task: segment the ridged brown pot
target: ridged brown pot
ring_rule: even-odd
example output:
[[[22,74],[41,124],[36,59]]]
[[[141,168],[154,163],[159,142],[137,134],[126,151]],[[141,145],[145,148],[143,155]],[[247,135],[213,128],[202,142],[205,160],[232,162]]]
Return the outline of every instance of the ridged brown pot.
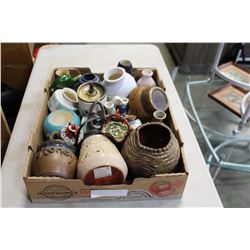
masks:
[[[121,152],[128,166],[129,173],[135,177],[149,177],[156,174],[170,173],[174,171],[180,157],[180,149],[179,144],[175,136],[169,127],[162,123],[156,122],[150,122],[142,125],[136,129],[132,131],[126,140],[124,144]]]
[[[57,142],[47,142],[42,145],[38,151],[35,156],[34,162],[32,166],[32,176],[38,176],[59,177],[67,179],[73,179],[75,176],[78,159],[77,158],[71,149],[71,146],[64,143],[59,140],[54,140]]]
[[[163,89],[159,88],[160,87],[144,86],[140,86],[138,87],[137,87],[130,93],[129,98],[129,106],[131,114],[135,115],[144,122],[149,121],[153,121],[153,112],[157,110],[159,110],[166,111],[168,107],[168,102],[167,97]]]

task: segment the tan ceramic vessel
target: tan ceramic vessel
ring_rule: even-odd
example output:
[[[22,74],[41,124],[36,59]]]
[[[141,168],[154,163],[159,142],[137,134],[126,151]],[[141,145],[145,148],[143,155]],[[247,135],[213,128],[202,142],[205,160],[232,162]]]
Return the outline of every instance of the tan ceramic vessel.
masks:
[[[106,136],[99,134],[87,137],[83,142],[81,148],[77,170],[77,178],[82,179],[86,185],[105,185],[120,184],[124,182],[126,178],[128,172],[127,165],[122,156],[116,147]]]

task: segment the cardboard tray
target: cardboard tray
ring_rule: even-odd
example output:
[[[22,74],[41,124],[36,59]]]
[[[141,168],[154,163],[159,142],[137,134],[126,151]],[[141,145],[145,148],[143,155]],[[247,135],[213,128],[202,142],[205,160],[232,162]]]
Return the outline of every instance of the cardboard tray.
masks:
[[[42,202],[46,203],[51,202],[79,202],[88,199],[127,200],[158,199],[166,199],[181,198],[185,187],[188,174],[187,166],[184,153],[184,144],[180,135],[176,124],[171,114],[171,103],[169,103],[169,108],[167,112],[167,125],[170,127],[177,138],[181,147],[181,155],[180,160],[174,173],[155,175],[154,177],[146,178],[136,178],[120,185],[96,186],[88,186],[78,179],[64,179],[56,177],[37,177],[31,176],[31,166],[32,166],[35,154],[39,146],[43,141],[43,122],[48,113],[47,103],[49,99],[50,87],[55,78],[53,73],[57,70],[55,68],[45,83],[43,96],[35,125],[32,131],[27,149],[28,152],[25,165],[23,178],[27,188],[29,199],[33,202]],[[153,76],[158,86],[165,90],[164,85],[159,76],[156,69],[152,69],[154,73]],[[142,68],[136,68],[134,74],[136,81],[141,75]],[[85,68],[77,67],[83,73],[91,72],[89,68]],[[101,79],[103,79],[103,73],[98,73]]]

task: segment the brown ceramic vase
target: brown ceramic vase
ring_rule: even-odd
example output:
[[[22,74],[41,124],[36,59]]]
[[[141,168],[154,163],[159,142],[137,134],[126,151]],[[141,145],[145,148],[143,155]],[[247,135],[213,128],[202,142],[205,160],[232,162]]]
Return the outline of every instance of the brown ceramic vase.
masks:
[[[151,121],[153,120],[153,112],[157,110],[159,110],[166,111],[168,107],[168,102],[167,97],[165,93],[162,89],[158,87],[144,86],[139,86],[134,89],[130,94],[129,99],[129,103],[130,113],[135,115],[141,120],[144,122]]]
[[[34,162],[32,166],[32,176],[40,176],[59,177],[69,179],[75,178],[76,169],[77,165],[77,159],[74,153],[70,150],[70,146],[56,145],[56,146],[48,144],[41,147],[37,154],[36,154]]]
[[[168,126],[162,123],[156,122],[150,122],[142,125],[136,129],[132,131],[126,140],[123,146],[121,153],[125,160],[128,166],[129,173],[135,177],[149,177],[156,174],[161,174],[174,172],[175,168],[178,163],[180,156],[180,149],[179,144],[175,136]]]

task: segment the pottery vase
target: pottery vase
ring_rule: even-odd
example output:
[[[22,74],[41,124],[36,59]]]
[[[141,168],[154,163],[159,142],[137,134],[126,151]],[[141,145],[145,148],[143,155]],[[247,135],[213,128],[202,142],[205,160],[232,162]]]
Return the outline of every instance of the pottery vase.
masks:
[[[143,122],[152,121],[154,120],[153,115],[154,111],[159,110],[166,111],[168,108],[168,100],[166,94],[161,88],[157,87],[144,86],[140,86],[140,87],[135,88],[131,93],[129,97],[129,103],[130,113],[136,115],[139,119],[143,121]]]
[[[141,78],[137,81],[137,86],[156,86],[156,84],[153,78],[152,79],[153,73],[154,72],[150,69],[144,69],[143,71],[142,69],[142,74]]]
[[[149,122],[151,123],[146,123],[131,132],[127,138],[123,146],[121,153],[125,160],[127,164],[129,169],[129,173],[135,177],[149,177],[158,174],[170,173],[174,171],[180,157],[180,149],[178,141],[175,136],[172,132],[167,126],[162,123],[154,122]]]
[[[35,176],[59,177],[69,179],[73,179],[75,176],[77,164],[77,158],[71,149],[70,145],[65,145],[65,143],[59,140],[45,142],[40,148],[36,154],[32,167],[32,175]]]
[[[48,107],[51,112],[58,109],[62,109],[78,112],[79,108],[78,107],[78,98],[77,93],[73,90],[69,88],[64,88],[62,89],[57,89],[50,98],[48,103]]]
[[[117,66],[123,68],[128,74],[133,75],[133,68],[132,63],[128,60],[121,60],[119,61]]]
[[[126,73],[124,69],[120,67],[117,67],[107,71],[104,73],[104,77],[103,86],[105,86],[107,92],[108,98],[108,100],[111,100],[114,96],[127,97],[128,97],[131,91],[137,86],[135,80],[130,74]]]
[[[44,136],[46,137],[53,138],[53,136],[57,133],[64,127],[68,126],[69,122],[78,126],[80,125],[80,119],[75,112],[66,110],[59,109],[52,112],[46,117],[43,124],[43,128]]]
[[[77,169],[77,178],[81,179],[87,185],[109,185],[122,184],[125,180],[128,172],[127,165],[120,153],[116,147],[108,138],[103,135],[93,135],[88,137],[83,141],[80,153]]]

